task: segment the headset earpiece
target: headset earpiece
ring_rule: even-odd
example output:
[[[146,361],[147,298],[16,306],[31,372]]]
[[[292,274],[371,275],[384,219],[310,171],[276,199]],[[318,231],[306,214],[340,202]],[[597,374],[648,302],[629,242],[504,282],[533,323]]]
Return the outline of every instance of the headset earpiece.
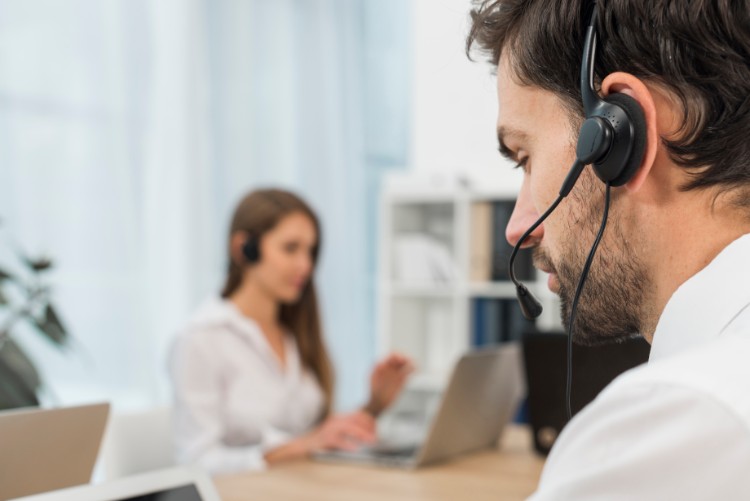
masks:
[[[642,108],[634,98],[622,93],[613,93],[606,97],[601,107],[601,111],[610,122],[614,132],[612,144],[609,154],[600,161],[595,162],[593,167],[598,177],[603,181],[609,181],[611,185],[615,187],[624,185],[634,177],[643,159],[646,145],[646,123]]]
[[[244,255],[248,263],[254,264],[260,261],[260,249],[258,239],[252,235],[249,235],[247,239],[242,248],[243,255]]]
[[[579,134],[577,153],[578,159],[585,164],[592,164],[596,174],[602,181],[610,183],[612,187],[622,186],[632,179],[642,161],[646,145],[646,125],[643,110],[634,98],[622,93],[613,93],[603,99],[599,97],[594,88],[593,83],[597,37],[596,26],[597,12],[594,6],[584,44],[584,51],[581,70],[581,93],[586,119]]]

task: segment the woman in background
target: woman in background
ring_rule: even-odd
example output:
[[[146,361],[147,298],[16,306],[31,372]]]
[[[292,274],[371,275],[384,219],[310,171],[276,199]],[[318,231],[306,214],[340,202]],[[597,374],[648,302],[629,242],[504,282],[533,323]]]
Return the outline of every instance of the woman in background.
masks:
[[[214,473],[225,473],[263,467],[280,461],[304,457],[319,449],[351,449],[375,439],[375,418],[396,399],[412,369],[412,363],[405,357],[392,355],[377,365],[370,376],[371,392],[369,401],[361,410],[345,415],[331,414],[334,378],[330,360],[324,344],[313,277],[321,239],[318,219],[308,205],[292,193],[279,190],[261,190],[249,194],[241,201],[234,214],[230,229],[228,275],[221,297],[203,306],[178,336],[173,347],[170,368],[175,394],[175,437],[178,462],[197,463]]]

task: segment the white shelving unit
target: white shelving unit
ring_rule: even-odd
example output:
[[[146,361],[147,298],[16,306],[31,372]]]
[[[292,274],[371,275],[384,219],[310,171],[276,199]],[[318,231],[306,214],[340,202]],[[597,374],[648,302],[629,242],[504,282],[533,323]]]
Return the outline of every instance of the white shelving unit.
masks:
[[[428,185],[392,186],[385,182],[380,204],[378,306],[378,351],[382,354],[395,350],[410,355],[417,363],[417,373],[411,378],[409,388],[413,390],[441,390],[456,359],[471,347],[471,301],[475,298],[515,298],[515,289],[510,281],[473,282],[470,278],[472,204],[499,201],[515,201],[517,186],[490,190],[475,188],[465,181],[452,187],[436,187]],[[422,280],[406,280],[399,278],[398,246],[403,237],[417,234],[427,236],[444,249],[450,257],[452,273],[432,279]],[[536,323],[541,329],[553,329],[559,326],[557,298],[546,289],[546,275],[537,272],[537,279],[528,284],[544,303],[545,313]],[[504,232],[504,227],[493,230]]]

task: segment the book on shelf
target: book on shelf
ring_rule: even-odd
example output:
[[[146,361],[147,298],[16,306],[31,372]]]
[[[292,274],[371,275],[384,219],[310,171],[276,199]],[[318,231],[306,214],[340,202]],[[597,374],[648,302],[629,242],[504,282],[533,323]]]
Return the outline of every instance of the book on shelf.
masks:
[[[514,299],[504,299],[503,303],[505,319],[504,330],[505,335],[502,341],[513,341],[520,340],[524,333],[534,328],[535,324],[534,320],[529,320],[524,317],[518,301]]]
[[[526,319],[523,315],[517,302],[513,299],[477,298],[472,301],[472,329],[471,342],[473,347],[482,347],[520,339],[523,333],[534,327],[534,322]]]
[[[480,202],[472,204],[470,218],[471,226],[470,249],[470,280],[476,282],[487,282],[491,280],[492,276],[492,253],[493,249],[492,226],[492,204],[489,202]]]
[[[504,322],[502,304],[500,300],[488,298],[477,298],[472,301],[472,346],[477,347],[487,346],[500,343],[502,339],[502,326]]]
[[[507,201],[497,201],[492,203],[492,243],[491,279],[499,281],[509,280],[508,269],[509,259],[513,249],[506,239],[506,229],[514,208],[515,202],[511,200]],[[533,255],[531,249],[520,250],[516,259],[515,268],[516,277],[520,280],[534,280]]]

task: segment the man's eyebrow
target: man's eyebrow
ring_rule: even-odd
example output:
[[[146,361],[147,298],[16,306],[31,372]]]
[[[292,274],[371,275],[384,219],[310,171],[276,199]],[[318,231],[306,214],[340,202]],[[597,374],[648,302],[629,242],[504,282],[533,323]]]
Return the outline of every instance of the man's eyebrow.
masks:
[[[500,126],[497,130],[497,135],[499,146],[499,150],[502,156],[514,161],[516,160],[516,153],[509,148],[508,147],[505,142],[505,138],[511,137],[521,142],[528,142],[529,138],[528,134],[523,131],[507,126]]]

